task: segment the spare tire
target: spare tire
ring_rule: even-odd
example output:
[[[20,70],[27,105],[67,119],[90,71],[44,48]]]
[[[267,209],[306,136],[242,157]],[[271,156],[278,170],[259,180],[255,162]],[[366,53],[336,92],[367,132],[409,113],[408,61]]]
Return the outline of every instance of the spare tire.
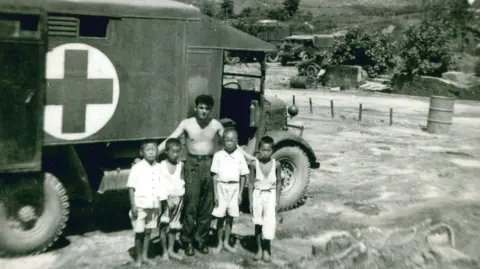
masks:
[[[61,182],[52,174],[46,173],[44,177],[34,178],[25,178],[5,183],[0,192],[0,249],[3,251],[2,256],[13,256],[37,254],[44,251],[52,245],[62,233],[68,219],[69,209],[69,203],[67,193]]]
[[[292,209],[305,200],[310,178],[310,162],[305,152],[300,148],[296,146],[285,146],[278,149],[273,153],[272,158],[280,162],[282,169],[282,173],[283,183],[279,209],[282,210]]]
[[[280,57],[278,52],[276,53],[270,53],[266,55],[266,58],[267,62],[271,63],[275,63],[279,62]]]

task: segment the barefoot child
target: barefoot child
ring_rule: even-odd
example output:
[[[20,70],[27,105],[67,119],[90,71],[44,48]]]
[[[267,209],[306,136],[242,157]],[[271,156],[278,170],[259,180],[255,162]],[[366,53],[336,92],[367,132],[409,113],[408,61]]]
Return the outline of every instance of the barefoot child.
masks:
[[[136,255],[135,262],[135,267],[140,267],[143,263],[154,266],[154,262],[148,259],[147,256],[150,240],[151,230],[157,227],[157,222],[161,206],[161,201],[167,198],[166,193],[160,187],[159,177],[160,173],[160,166],[155,160],[157,156],[157,143],[151,140],[142,142],[140,153],[143,158],[140,162],[136,163],[132,168],[128,177],[127,188],[129,188],[129,194],[131,205],[131,210],[129,213],[135,234],[135,251]]]
[[[268,136],[264,136],[259,143],[259,157],[251,167],[250,180],[248,187],[250,207],[252,214],[252,220],[255,226],[255,234],[257,245],[257,252],[254,259],[257,260],[263,259],[266,263],[271,261],[271,240],[274,240],[276,225],[276,212],[278,208],[280,197],[282,182],[280,171],[280,165],[275,159],[271,158],[273,151],[273,146],[274,142],[272,138]]]
[[[229,241],[233,222],[233,219],[239,217],[239,205],[241,202],[241,192],[244,188],[246,175],[249,175],[249,169],[244,156],[237,148],[238,133],[233,129],[225,129],[223,136],[223,140],[224,148],[214,154],[211,168],[211,172],[214,173],[214,201],[215,207],[213,210],[212,215],[217,218],[217,233],[218,243],[217,247],[213,249],[213,253],[218,253],[223,249],[235,253],[235,249],[229,245]],[[225,237],[222,241],[222,239],[225,231]]]
[[[182,163],[179,159],[182,145],[178,138],[171,138],[166,141],[166,152],[167,158],[160,163],[161,174],[160,179],[161,183],[167,190],[168,194],[168,198],[163,207],[164,211],[160,219],[160,235],[163,252],[162,260],[168,260],[170,257],[179,260],[183,260],[183,257],[174,252],[174,244],[177,236],[182,228],[182,225],[180,219],[183,207],[183,196],[185,192],[185,183],[183,179],[183,168]],[[168,233],[168,243],[166,236]]]

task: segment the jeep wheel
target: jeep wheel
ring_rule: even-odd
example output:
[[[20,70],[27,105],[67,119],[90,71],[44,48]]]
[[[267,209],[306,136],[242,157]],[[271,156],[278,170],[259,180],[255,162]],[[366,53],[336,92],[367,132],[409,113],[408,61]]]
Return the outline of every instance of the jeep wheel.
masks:
[[[62,232],[68,219],[69,207],[68,197],[64,188],[60,181],[54,175],[46,173],[43,179],[23,179],[7,185],[0,190],[0,248],[5,252],[0,254],[6,256],[14,256],[36,254],[44,251],[52,245],[58,238]]]
[[[308,61],[310,58],[310,56],[306,53],[304,53],[301,57],[301,62]]]
[[[266,58],[267,62],[272,63],[276,63],[280,60],[278,59],[280,58],[278,53],[269,53],[271,54],[267,54]]]
[[[311,64],[312,65],[307,66],[306,70],[306,74],[307,76],[311,76],[315,78],[318,76],[319,71],[315,65]]]
[[[303,202],[306,197],[306,192],[308,187],[310,174],[310,164],[308,158],[303,150],[298,147],[290,146],[286,146],[275,151],[272,157],[280,162],[282,169],[282,176],[283,180],[282,193],[280,199],[280,210],[284,210],[292,208]]]

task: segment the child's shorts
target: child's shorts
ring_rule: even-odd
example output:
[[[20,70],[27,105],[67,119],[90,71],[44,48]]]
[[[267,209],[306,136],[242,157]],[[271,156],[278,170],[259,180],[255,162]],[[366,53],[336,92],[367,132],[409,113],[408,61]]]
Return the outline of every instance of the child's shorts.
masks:
[[[169,228],[178,230],[182,229],[181,218],[181,216],[183,208],[183,196],[172,196],[167,199],[168,208],[163,212],[163,213],[160,219],[160,223],[165,223],[169,224]]]
[[[276,189],[268,190],[264,190],[254,189],[252,195],[253,205],[252,220],[255,225],[262,225],[262,233],[263,239],[269,240],[273,240],[275,236],[276,222]]]
[[[137,219],[134,220],[132,217],[132,211],[129,212],[129,216],[131,220],[133,229],[135,233],[141,233],[145,232],[145,229],[153,229],[157,227],[158,221],[158,215],[157,210],[159,209],[146,209],[138,208],[137,211]]]
[[[239,182],[227,182],[229,183],[222,182],[218,182],[217,187],[218,202],[218,206],[214,208],[212,214],[214,217],[221,218],[225,217],[227,213],[231,217],[239,217],[239,207],[238,203],[239,191]]]

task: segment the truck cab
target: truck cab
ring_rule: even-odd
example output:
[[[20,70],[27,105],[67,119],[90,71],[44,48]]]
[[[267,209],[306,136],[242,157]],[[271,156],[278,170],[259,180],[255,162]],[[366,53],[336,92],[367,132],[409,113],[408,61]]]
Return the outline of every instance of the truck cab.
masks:
[[[195,7],[174,1],[138,0],[97,0],[81,1],[59,0],[34,1],[22,0],[5,0],[0,3],[0,56],[2,60],[0,76],[1,89],[0,110],[0,219],[0,255],[13,256],[39,253],[49,248],[63,232],[73,203],[91,201],[95,195],[125,189],[132,162],[138,155],[140,142],[146,139],[165,140],[181,120],[192,115],[195,97],[200,94],[211,94],[216,101],[211,115],[227,125],[233,125],[240,132],[240,144],[251,154],[255,154],[259,139],[266,134],[275,139],[275,157],[283,166],[284,187],[281,208],[286,209],[296,206],[304,199],[309,180],[310,170],[319,166],[313,150],[308,142],[288,129],[302,127],[289,124],[287,118],[299,112],[295,107],[288,108],[282,100],[265,95],[266,53],[276,52],[276,47],[204,15]],[[225,72],[223,61],[226,50],[254,53],[261,69],[259,74],[237,74]],[[245,78],[257,80],[251,88]]]

